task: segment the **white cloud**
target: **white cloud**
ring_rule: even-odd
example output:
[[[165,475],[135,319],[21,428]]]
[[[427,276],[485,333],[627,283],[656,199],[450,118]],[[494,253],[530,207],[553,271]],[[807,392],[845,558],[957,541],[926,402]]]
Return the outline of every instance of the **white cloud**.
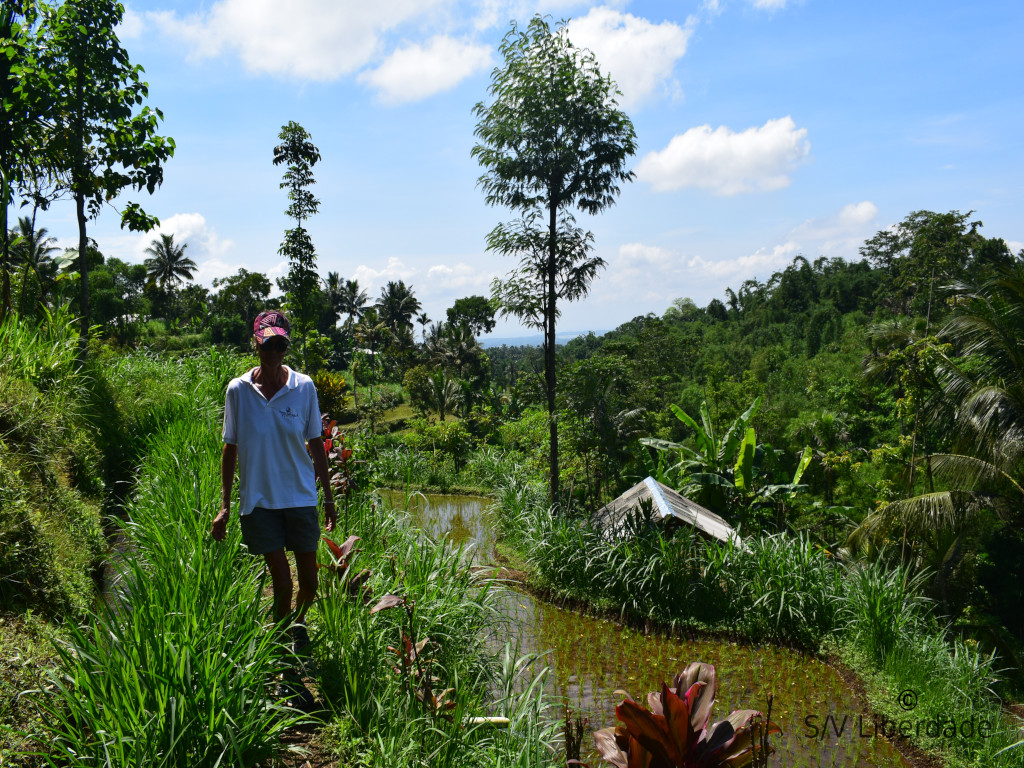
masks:
[[[364,264],[357,267],[354,271],[353,276],[370,295],[375,296],[378,288],[382,287],[389,281],[399,280],[408,281],[417,273],[416,269],[405,265],[398,257],[390,257],[385,267],[379,270]]]
[[[853,259],[858,257],[858,246],[875,231],[878,209],[872,201],[862,201],[848,204],[832,215],[807,220],[789,231],[780,243],[730,257],[714,258],[701,254],[686,254],[669,248],[637,242],[620,245],[617,255],[609,258],[608,274],[595,284],[593,299],[602,305],[621,306],[624,296],[647,307],[665,306],[677,297],[690,296],[703,302],[709,294],[718,295],[727,284],[736,289],[743,280],[754,278],[764,281],[773,273],[785,269],[799,253],[812,261],[820,255]]]
[[[117,26],[116,31],[118,37],[121,41],[135,39],[141,36],[145,29],[145,23],[143,15],[136,12],[130,8],[126,7],[121,23]]]
[[[1011,253],[1016,255],[1017,254],[1024,250],[1024,243],[1016,241],[1005,241]]]
[[[876,218],[878,211],[877,206],[870,201],[865,201],[858,203],[852,203],[845,206],[839,213],[839,219],[842,224],[853,225],[862,224],[871,221]]]
[[[702,277],[720,279],[765,277],[769,274],[785,267],[800,250],[799,244],[789,239],[785,243],[769,248],[762,248],[751,254],[729,259],[711,261],[699,256],[695,256],[688,260],[687,265],[691,270],[697,270]]]
[[[787,238],[798,241],[804,253],[812,258],[820,255],[856,258],[859,247],[867,237],[871,236],[877,228],[875,223],[878,213],[877,207],[871,200],[845,205],[837,214],[820,218],[806,220],[796,227],[788,234]]]
[[[430,267],[427,273],[427,293],[448,295],[455,291],[472,291],[486,293],[495,275],[490,272],[484,272],[472,265],[463,262],[459,262],[451,266],[440,264]]]
[[[375,3],[356,0],[293,0],[285,7],[275,0],[216,0],[206,12],[182,18],[171,12],[148,13],[146,17],[169,34],[190,44],[192,56],[199,59],[221,54],[226,51],[236,53],[250,72],[318,81],[330,81],[356,71],[369,63],[381,46],[381,36],[399,25],[428,15],[446,0],[391,0]]]
[[[621,245],[619,251],[619,257],[615,262],[619,271],[642,270],[651,267],[663,267],[671,264],[676,257],[672,251],[658,246],[650,246],[638,242]]]
[[[213,280],[228,277],[237,273],[243,265],[228,262],[218,257],[213,257],[197,263],[197,268],[193,275],[193,279],[199,284],[212,287]]]
[[[784,8],[787,4],[788,0],[750,0],[751,3],[755,8],[763,10],[778,10]]]
[[[419,100],[452,88],[464,79],[493,64],[489,46],[440,35],[434,37],[424,45],[411,44],[394,52],[377,68],[362,73],[359,79],[375,88],[386,103],[401,103]]]
[[[234,242],[229,239],[222,239],[208,223],[202,214],[196,213],[181,213],[162,219],[158,228],[140,237],[138,251],[140,258],[145,258],[145,249],[162,234],[172,234],[176,242],[189,244],[185,254],[198,263],[198,257],[220,257],[234,248]]]
[[[686,187],[707,189],[718,195],[729,195],[757,191],[772,191],[790,185],[790,174],[811,152],[806,128],[797,128],[790,116],[778,119],[768,120],[761,128],[753,127],[738,133],[724,126],[713,129],[708,125],[694,127],[673,138],[664,150],[651,152],[642,158],[636,168],[637,177],[651,184],[658,191],[671,191]]]
[[[568,25],[567,34],[575,45],[590,49],[595,55],[602,73],[611,76],[622,92],[622,107],[633,108],[647,100],[657,91],[671,91],[679,89],[671,77],[675,64],[686,52],[688,42],[693,33],[692,22],[684,28],[667,20],[659,24],[605,7],[595,7],[585,16],[574,19]]]
[[[628,296],[631,303],[641,303],[646,306],[655,306],[666,303],[679,294],[672,293],[687,282],[685,257],[671,250],[638,242],[620,245],[617,255],[607,259],[609,263],[607,273],[594,283],[591,297],[596,303],[617,307],[622,307],[623,298]]]
[[[162,219],[159,227],[147,233],[137,234],[118,234],[101,238],[99,245],[102,252],[131,263],[142,263],[150,256],[145,251],[164,234],[171,234],[177,244],[188,244],[184,255],[198,264],[192,278],[198,283],[209,286],[214,278],[224,277],[236,273],[240,267],[249,265],[229,262],[226,258],[235,247],[233,240],[222,238],[208,223],[202,213],[177,213]]]

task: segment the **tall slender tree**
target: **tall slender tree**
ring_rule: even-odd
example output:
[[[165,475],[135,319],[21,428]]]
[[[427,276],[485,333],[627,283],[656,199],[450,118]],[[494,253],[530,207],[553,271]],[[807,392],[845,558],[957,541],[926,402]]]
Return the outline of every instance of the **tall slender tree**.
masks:
[[[321,158],[319,150],[311,141],[311,135],[298,123],[291,121],[279,133],[280,144],[274,148],[273,165],[285,164],[286,170],[279,188],[288,190],[289,205],[285,214],[295,220],[295,226],[287,230],[279,252],[289,260],[289,273],[285,284],[287,288],[287,302],[292,315],[292,323],[300,338],[314,327],[318,315],[320,283],[315,249],[304,222],[317,212],[320,202],[309,189],[316,181],[313,175],[313,167]]]
[[[560,274],[595,275],[603,262],[588,259],[587,251],[592,238],[575,227],[570,214],[573,208],[593,215],[614,204],[620,184],[633,178],[625,163],[637,148],[634,127],[628,117],[617,106],[615,84],[600,73],[593,53],[573,47],[562,24],[553,31],[539,14],[523,30],[514,23],[500,46],[505,65],[494,70],[489,91],[491,102],[477,104],[474,111],[479,120],[475,133],[479,140],[471,152],[487,171],[478,179],[488,204],[506,206],[524,215],[519,225],[501,226],[490,235],[489,247],[500,252],[518,255],[527,260],[527,266],[510,279],[520,287],[506,292],[516,298],[533,298],[508,309],[530,322],[544,322],[545,375],[551,449],[549,459],[551,500],[559,500],[559,474],[556,412],[555,335]],[[570,294],[563,293],[562,299],[582,298],[589,283],[588,279]]]

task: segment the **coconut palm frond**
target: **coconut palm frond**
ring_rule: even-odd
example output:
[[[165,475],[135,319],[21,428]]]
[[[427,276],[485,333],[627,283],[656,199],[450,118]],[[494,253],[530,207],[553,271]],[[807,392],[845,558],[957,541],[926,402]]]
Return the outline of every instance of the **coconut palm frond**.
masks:
[[[965,438],[972,438],[975,449],[979,451],[989,448],[994,454],[1020,458],[1019,446],[1024,442],[1024,403],[1017,395],[998,385],[979,386],[960,406],[959,421]]]
[[[1024,499],[1024,488],[1008,473],[994,464],[978,457],[960,454],[936,454],[931,457],[933,474],[938,479],[955,488],[972,491],[982,487],[990,488],[1005,483],[1011,485]]]
[[[950,491],[939,491],[896,501],[886,506],[881,512],[888,520],[889,530],[905,530],[910,534],[917,536],[934,534],[941,531],[953,532],[961,530],[974,520],[983,507],[973,495]]]
[[[871,560],[883,549],[890,528],[889,521],[881,512],[875,512],[865,517],[861,524],[851,531],[842,550],[845,559],[852,560],[860,558]]]

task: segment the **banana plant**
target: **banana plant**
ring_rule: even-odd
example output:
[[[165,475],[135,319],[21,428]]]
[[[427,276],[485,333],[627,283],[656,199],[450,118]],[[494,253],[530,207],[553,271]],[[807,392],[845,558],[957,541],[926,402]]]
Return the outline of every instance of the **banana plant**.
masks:
[[[747,507],[779,502],[806,488],[799,483],[811,460],[811,450],[805,447],[792,481],[780,484],[766,484],[759,476],[761,468],[772,449],[768,445],[758,444],[756,431],[751,423],[761,403],[759,396],[724,432],[714,425],[706,401],[700,405],[700,423],[674,404],[670,405],[673,414],[693,431],[692,445],[653,438],[642,438],[640,443],[659,451],[658,469],[661,476],[679,478],[674,484],[684,494],[716,512],[723,512],[736,505]],[[664,455],[680,457],[678,462],[666,467],[662,459]]]
[[[712,419],[706,400],[700,405],[700,423],[675,404],[670,405],[671,412],[693,432],[692,445],[654,438],[642,438],[640,443],[667,454],[679,456],[679,461],[668,467],[664,474],[678,474],[682,492],[715,511],[722,511],[744,490],[750,488],[762,454],[756,441],[756,433],[750,423],[753,419],[762,400],[757,398],[725,431],[719,429]]]

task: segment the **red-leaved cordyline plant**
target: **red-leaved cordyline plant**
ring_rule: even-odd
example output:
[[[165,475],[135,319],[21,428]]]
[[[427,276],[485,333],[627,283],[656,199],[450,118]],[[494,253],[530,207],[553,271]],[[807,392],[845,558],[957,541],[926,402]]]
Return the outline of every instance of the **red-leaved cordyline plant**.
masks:
[[[328,570],[336,576],[350,596],[357,597],[362,593],[363,602],[369,603],[372,588],[366,583],[373,573],[368,569],[364,569],[355,576],[350,576],[352,557],[361,550],[354,549],[355,543],[360,540],[358,536],[352,535],[340,546],[327,536],[323,537],[334,561],[330,564],[320,564],[320,568]]]
[[[330,480],[334,493],[342,495],[344,510],[344,531],[348,531],[349,497],[355,485],[353,475],[354,464],[358,463],[352,460],[353,450],[345,447],[345,435],[340,431],[336,421],[325,415],[322,418],[322,435],[325,453],[330,471]]]
[[[417,641],[415,631],[415,603],[409,598],[393,594],[383,596],[377,604],[370,610],[371,614],[401,606],[406,610],[407,627],[401,631],[401,647],[388,646],[388,650],[396,654],[402,667],[393,667],[393,671],[401,677],[403,690],[412,690],[417,698],[431,715],[453,722],[453,718],[448,712],[456,708],[457,703],[449,697],[456,692],[454,688],[448,688],[438,693],[434,688],[438,680],[430,671],[434,660],[428,657],[428,651],[438,645],[426,637]]]
[[[628,697],[616,708],[617,717],[625,725],[594,732],[597,748],[605,762],[620,768],[741,768],[765,766],[773,749],[767,742],[768,735],[781,732],[780,727],[770,721],[770,698],[768,717],[758,710],[736,710],[724,720],[709,724],[718,684],[713,665],[694,662],[674,678],[673,685],[663,684],[661,692],[648,693],[649,710]]]

